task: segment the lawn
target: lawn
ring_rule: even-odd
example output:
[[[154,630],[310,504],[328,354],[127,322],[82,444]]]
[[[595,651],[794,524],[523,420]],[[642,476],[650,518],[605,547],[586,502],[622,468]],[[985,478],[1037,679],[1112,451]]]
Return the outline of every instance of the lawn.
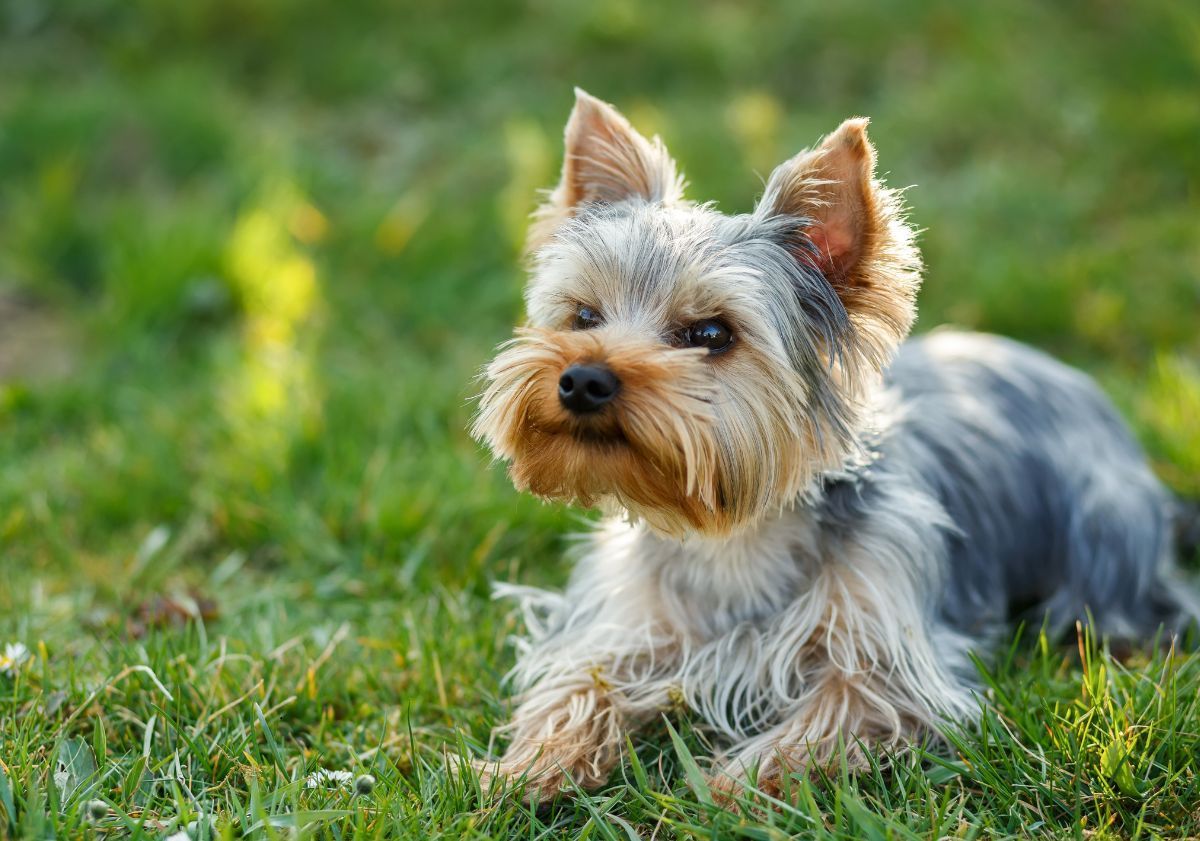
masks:
[[[574,83],[618,104],[645,133],[662,133],[699,197],[748,210],[771,167],[853,114],[869,115],[884,172],[907,192],[928,265],[919,330],[946,323],[1008,334],[1050,350],[1096,375],[1130,418],[1164,480],[1183,495],[1200,496],[1200,9],[1190,2],[933,3],[516,2],[14,0],[0,8],[0,656],[0,783],[0,837],[49,837],[213,837],[725,838],[1178,837],[1200,836],[1200,656],[1138,652],[1118,663],[1096,639],[1062,647],[1029,627],[979,669],[991,706],[980,728],[950,734],[952,747],[906,754],[865,775],[799,782],[789,801],[721,811],[691,778],[708,739],[696,721],[677,711],[632,741],[633,758],[605,789],[532,812],[516,799],[484,799],[471,779],[445,772],[444,751],[482,752],[507,706],[502,684],[520,619],[488,596],[496,579],[555,586],[567,577],[562,550],[590,516],[518,496],[467,433],[478,369],[521,316],[520,242],[536,189],[553,183]],[[321,769],[375,777],[368,793],[315,773]]]

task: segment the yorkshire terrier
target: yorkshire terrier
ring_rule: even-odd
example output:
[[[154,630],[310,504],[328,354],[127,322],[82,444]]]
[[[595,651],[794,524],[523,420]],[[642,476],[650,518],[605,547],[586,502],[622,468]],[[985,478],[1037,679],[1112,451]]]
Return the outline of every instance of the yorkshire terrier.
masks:
[[[502,759],[478,764],[484,780],[525,781],[527,798],[544,799],[570,785],[601,786],[620,759],[628,730],[676,703],[693,708],[730,746],[712,765],[716,785],[776,789],[789,771],[866,761],[868,751],[890,752],[980,713],[969,652],[989,646],[1015,615],[1031,618],[1055,634],[1086,620],[1100,633],[1128,638],[1177,633],[1199,614],[1197,599],[1176,578],[1171,499],[1108,399],[1088,377],[1028,347],[990,335],[942,331],[904,343],[914,319],[922,263],[898,193],[878,180],[866,119],[851,119],[773,172],[753,213],[730,216],[684,198],[684,182],[659,138],[647,141],[611,106],[580,91],[566,128],[563,173],[531,226],[527,322],[491,362],[473,433],[507,464],[515,485],[543,498],[605,508],[610,515],[587,539],[565,594],[501,586],[524,602],[529,634],[511,676],[520,692]]]

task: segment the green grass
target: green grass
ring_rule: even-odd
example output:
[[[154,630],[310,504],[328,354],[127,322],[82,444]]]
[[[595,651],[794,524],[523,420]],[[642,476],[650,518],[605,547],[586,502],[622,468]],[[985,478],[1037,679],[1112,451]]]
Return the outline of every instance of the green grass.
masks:
[[[747,210],[770,168],[852,114],[869,114],[883,169],[908,192],[928,263],[920,329],[946,322],[1006,333],[1047,348],[1097,375],[1129,416],[1164,479],[1181,493],[1200,495],[1200,9],[1189,3],[833,3],[385,3],[379,0],[174,3],[21,0],[0,12],[0,643],[22,641],[33,656],[0,686],[0,837],[159,837],[205,815],[194,835],[585,838],[978,837],[1180,837],[1200,835],[1200,658],[1142,654],[1119,666],[1096,640],[1064,651],[1027,634],[984,668],[992,706],[981,728],[955,735],[953,750],[907,755],[865,776],[799,783],[788,802],[721,813],[687,779],[706,737],[685,714],[637,735],[633,761],[602,791],[532,813],[513,798],[492,803],[444,768],[443,750],[481,750],[506,709],[501,684],[519,622],[487,594],[494,579],[553,585],[566,579],[561,549],[581,516],[519,497],[466,434],[475,372],[520,315],[519,240],[537,188],[552,183],[573,83],[619,104],[645,132],[661,132],[691,179],[693,195]],[[377,776],[372,794],[304,788],[305,776],[321,767]],[[96,831],[86,825],[86,803],[99,797],[113,808]]]

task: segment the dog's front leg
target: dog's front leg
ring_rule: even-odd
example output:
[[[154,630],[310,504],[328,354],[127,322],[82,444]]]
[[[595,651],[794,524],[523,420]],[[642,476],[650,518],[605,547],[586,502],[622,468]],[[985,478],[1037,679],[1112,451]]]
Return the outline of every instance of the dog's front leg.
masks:
[[[510,741],[501,759],[475,763],[485,790],[492,788],[493,780],[510,784],[524,777],[526,799],[546,800],[572,783],[587,789],[602,785],[622,755],[628,730],[669,704],[672,687],[678,687],[679,632],[665,623],[654,585],[632,572],[628,577],[614,572],[624,555],[607,555],[608,565],[600,572],[584,564],[571,587],[552,611],[550,622],[531,621],[532,646],[520,657],[510,679],[519,691],[513,717],[496,732]]]
[[[965,664],[966,640],[940,625],[923,595],[930,583],[918,568],[889,565],[889,557],[871,557],[858,550],[821,570],[807,593],[787,612],[809,627],[788,626],[786,614],[764,641],[763,657],[769,658],[774,687],[791,683],[787,692],[775,692],[776,724],[734,747],[713,776],[713,784],[724,790],[740,790],[746,777],[755,770],[760,789],[777,793],[788,772],[847,763],[851,767],[864,767],[869,749],[898,749],[933,731],[948,717],[964,719],[976,710],[969,687],[955,672]]]
[[[501,731],[510,737],[509,745],[499,762],[481,761],[476,764],[484,790],[491,788],[494,776],[510,784],[524,775],[526,799],[546,800],[564,788],[570,780],[584,788],[596,787],[604,782],[620,757],[626,728],[630,722],[630,712],[619,695],[603,683],[603,677],[581,674],[574,680],[559,678],[535,685],[523,695],[511,721]]]
[[[633,674],[627,664],[594,662],[590,667],[557,671],[544,676],[521,695],[512,719],[498,731],[511,740],[499,762],[485,760],[474,763],[484,790],[492,789],[494,779],[510,785],[523,777],[526,800],[547,800],[573,783],[585,789],[602,785],[622,756],[627,731],[669,704],[672,683],[661,652],[654,653],[656,668],[641,664]],[[653,659],[649,651],[643,660]]]

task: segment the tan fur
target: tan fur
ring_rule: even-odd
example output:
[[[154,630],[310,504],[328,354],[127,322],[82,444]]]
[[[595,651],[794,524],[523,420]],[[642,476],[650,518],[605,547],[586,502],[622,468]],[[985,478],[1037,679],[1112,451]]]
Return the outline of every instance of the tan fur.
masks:
[[[904,221],[904,210],[899,192],[883,185],[875,176],[876,153],[866,134],[867,119],[855,118],[847,120],[814,149],[801,153],[780,166],[772,174],[758,212],[811,218],[815,223],[804,232],[817,250],[815,257],[797,242],[798,259],[815,260],[832,284],[865,341],[871,367],[877,368],[909,331],[915,318],[915,298],[920,282],[921,262],[912,231]]]
[[[681,535],[690,530],[712,535],[726,534],[773,509],[778,510],[799,493],[817,471],[834,467],[842,454],[831,431],[821,429],[814,417],[787,412],[789,394],[803,388],[799,381],[762,378],[768,365],[751,347],[723,362],[722,378],[738,410],[720,443],[713,438],[713,385],[704,351],[684,351],[608,328],[589,331],[522,330],[489,366],[474,435],[486,440],[497,456],[510,462],[510,475],[517,488],[545,498],[588,505],[614,503],[667,534]],[[557,383],[563,369],[576,362],[604,362],[622,380],[622,394],[610,412],[580,421],[559,406]],[[771,473],[762,473],[758,459],[737,460],[739,452],[760,452],[764,447],[772,450]]]
[[[704,432],[711,421],[710,390],[703,376],[701,352],[678,352],[611,330],[561,332],[527,329],[488,367],[489,385],[482,400],[475,433],[487,439],[496,455],[511,461],[510,475],[517,487],[544,497],[592,505],[608,497],[650,518],[668,532],[701,526],[717,513],[717,493],[709,438]],[[583,420],[573,417],[558,404],[557,385],[560,373],[572,363],[605,362],[622,380],[621,398],[614,412]]]
[[[565,788],[570,781],[583,788],[593,788],[604,783],[612,769],[621,757],[625,732],[620,714],[604,688],[591,687],[559,693],[519,708],[513,719],[502,731],[511,737],[510,747],[499,762],[477,762],[475,766],[480,775],[480,784],[486,791],[497,777],[503,781],[524,776],[526,780],[526,797],[531,800],[546,800]]]
[[[578,206],[587,202],[614,201],[633,195],[657,202],[672,203],[682,200],[684,184],[659,137],[648,140],[635,131],[626,119],[611,106],[577,88],[575,105],[564,132],[565,155],[560,182],[537,211],[527,237],[527,251],[532,252],[545,243],[559,226],[574,213]]]

